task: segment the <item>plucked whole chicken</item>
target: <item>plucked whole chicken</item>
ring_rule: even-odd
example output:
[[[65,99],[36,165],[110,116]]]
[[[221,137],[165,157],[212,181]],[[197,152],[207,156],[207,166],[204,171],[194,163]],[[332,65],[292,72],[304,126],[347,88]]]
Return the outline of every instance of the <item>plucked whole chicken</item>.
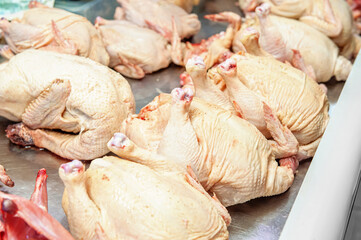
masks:
[[[360,41],[359,36],[355,36],[353,33],[353,21],[352,12],[349,6],[345,0],[293,0],[272,1],[270,0],[259,0],[259,2],[265,2],[271,6],[270,12],[280,16],[297,19],[323,33],[332,39],[340,49],[340,54],[346,58],[350,58],[357,55],[359,49],[356,49],[356,41]]]
[[[186,68],[194,84],[196,95],[225,109],[231,110],[254,125],[268,138],[274,139],[270,141],[277,159],[296,155],[299,161],[313,156],[325,130],[329,119],[328,111],[329,105],[326,94],[316,82],[301,71],[279,61],[270,56],[256,56],[246,53],[234,55],[216,68],[216,74],[207,74],[204,64],[201,59],[195,58],[188,62]],[[280,137],[271,127],[267,121],[265,111],[269,111],[268,115],[272,115],[275,121],[279,121],[284,137]],[[214,78],[221,78],[225,86],[222,92],[216,85]]]
[[[1,239],[8,240],[32,239],[47,240],[72,240],[74,239],[67,230],[48,213],[48,207],[47,178],[46,169],[40,169],[37,176],[34,191],[30,198],[30,201],[21,197],[5,193],[0,191],[0,233]]]
[[[297,167],[297,160],[293,158],[286,158],[281,161],[281,166],[277,165],[271,146],[267,140],[253,125],[228,111],[193,96],[193,91],[189,88],[172,90],[172,95],[162,94],[156,97],[153,101],[143,108],[139,114],[131,116],[124,121],[121,130],[134,143],[141,147],[175,161],[185,169],[187,165],[191,166],[205,190],[209,192],[214,192],[224,206],[228,206],[245,202],[251,199],[263,196],[269,196],[281,193],[287,190],[293,182],[294,177],[293,172]],[[270,115],[267,121],[276,131],[282,131]],[[121,157],[125,158],[128,156],[117,153]]]
[[[122,5],[116,9],[115,15],[115,19],[121,20],[125,19],[136,24],[141,27],[147,27],[152,29],[164,36],[168,41],[172,40],[173,25],[172,22],[174,20],[177,31],[181,39],[190,37],[196,34],[201,29],[201,24],[196,14],[189,14],[181,8],[165,0],[139,0],[135,1],[127,0],[116,0]]]
[[[286,62],[293,63],[297,62],[297,58],[301,58],[311,74],[308,74],[319,82],[327,82],[333,75],[338,80],[346,80],[352,68],[352,63],[347,59],[339,54],[339,50],[332,40],[322,33],[306,24],[299,21],[270,14],[270,7],[267,3],[256,8],[256,12],[257,18],[250,18],[243,24],[241,29],[236,35],[233,41],[233,49],[235,52],[243,50],[242,35],[251,27],[255,29],[260,33],[259,40],[261,48],[282,62]],[[299,56],[295,55],[295,51],[299,53]],[[298,65],[293,65],[298,68],[302,68]]]
[[[72,55],[39,50],[27,50],[11,58],[7,65],[0,73],[0,115],[10,120],[22,123],[9,126],[7,130],[7,136],[15,143],[22,145],[34,145],[38,147],[45,148],[65,158],[88,160],[105,155],[108,151],[106,144],[112,134],[118,130],[123,119],[135,111],[135,105],[134,98],[128,83],[122,76],[109,68],[86,58]]]
[[[190,239],[228,239],[228,233],[226,223],[230,223],[230,217],[227,211],[216,198],[210,197],[190,173],[184,173],[177,165],[172,162],[139,148],[122,134],[116,134],[109,143],[110,150],[128,156],[130,161],[111,156],[93,160],[86,172],[82,163],[76,160],[62,165],[59,169],[59,174],[65,185],[62,204],[68,220],[71,233],[77,239],[177,239],[181,240]]]
[[[103,64],[107,66],[109,62],[109,57],[99,34],[95,28],[86,18],[66,11],[61,9],[46,7],[32,0],[29,4],[30,9],[25,11],[22,19],[18,20],[9,21],[5,19],[0,19],[0,28],[3,32],[7,43],[15,54],[31,48],[47,50],[83,56]]]
[[[177,51],[172,49],[172,47],[164,37],[158,33],[150,29],[140,27],[135,24],[125,20],[106,20],[98,16],[95,22],[103,40],[110,57],[109,67],[113,68],[120,73],[128,77],[138,79],[142,78],[147,74],[154,72],[160,69],[168,67],[172,60],[172,54],[178,55]],[[183,57],[181,56],[176,56],[176,59]]]

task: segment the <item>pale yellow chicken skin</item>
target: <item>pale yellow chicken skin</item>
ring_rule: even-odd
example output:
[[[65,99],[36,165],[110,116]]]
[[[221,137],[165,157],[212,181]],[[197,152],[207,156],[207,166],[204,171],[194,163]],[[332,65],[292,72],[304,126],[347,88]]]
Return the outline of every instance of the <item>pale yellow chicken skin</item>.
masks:
[[[258,2],[265,2],[271,5],[271,13],[288,18],[293,18],[305,23],[323,33],[331,38],[341,50],[340,51],[344,57],[349,58],[354,54],[356,56],[358,52],[356,45],[356,41],[359,41],[358,37],[354,36],[353,31],[353,23],[352,12],[346,1],[334,0],[285,0],[276,2],[268,0],[261,0]]]
[[[259,41],[261,48],[282,62],[295,63],[295,54],[293,50],[298,50],[306,66],[310,66],[312,74],[317,82],[324,82],[329,81],[332,76],[335,76],[337,80],[346,80],[352,68],[352,63],[342,56],[339,55],[339,50],[335,43],[324,34],[302,22],[295,20],[269,14],[269,9],[262,5],[256,9],[258,18],[249,19],[243,24],[241,29],[235,36],[233,42],[233,50],[237,52],[244,49],[241,39],[243,34],[250,27],[257,29],[260,34]]]
[[[109,53],[110,59],[109,67],[114,68],[115,70],[128,77],[139,79],[144,77],[145,75],[167,67],[171,62],[171,47],[163,36],[150,29],[140,27],[130,22],[123,20],[116,20],[110,21],[98,17],[96,21],[99,25],[98,30],[102,37],[108,53]]]
[[[115,19],[120,20],[125,19],[136,24],[141,27],[151,28],[162,35],[170,42],[175,28],[181,39],[190,37],[196,34],[201,29],[201,24],[196,14],[189,14],[181,8],[165,0],[154,0],[150,1],[146,0],[139,0],[135,1],[129,0],[116,0],[123,6],[117,8],[115,14]],[[174,28],[172,23],[174,19]]]
[[[136,115],[130,117],[124,121],[121,130],[126,135],[139,146],[166,157],[175,161],[185,169],[189,164],[195,172],[200,182],[206,191],[215,193],[222,203],[226,206],[242,203],[254,198],[279,194],[287,190],[293,182],[294,177],[292,169],[287,166],[278,166],[268,141],[253,125],[228,111],[195,97],[191,100],[193,92],[188,87],[184,90],[178,88],[172,91],[173,98],[167,94],[162,94],[157,97]]]
[[[135,111],[135,101],[128,82],[119,74],[105,66],[83,57],[40,50],[28,50],[12,57],[0,73],[0,115],[10,120],[23,123],[8,129],[8,137],[15,142],[24,145],[33,145],[47,149],[65,158],[87,160],[102,156],[108,152],[106,144],[112,134],[118,130],[123,119]],[[63,130],[63,132],[53,131],[53,129]]]
[[[230,220],[227,210],[205,192],[200,191],[201,187],[198,183],[198,189],[191,184],[197,184],[190,175],[179,170],[175,164],[150,154],[146,155],[139,155],[140,150],[125,138],[119,140],[115,134],[115,145],[111,145],[110,149],[117,153],[129,155],[136,158],[134,162],[114,157],[107,157],[93,160],[86,172],[81,162],[77,161],[62,165],[59,169],[59,174],[65,185],[62,205],[67,216],[71,233],[77,239],[93,240],[98,239],[177,239],[181,240],[192,239],[228,239],[228,233],[225,221],[219,213],[217,208],[221,208]]]
[[[0,29],[2,29],[7,43],[15,54],[28,49],[41,49],[84,56],[107,66],[109,62],[109,57],[102,40],[99,34],[93,25],[85,18],[79,15],[74,14],[61,9],[44,7],[36,7],[25,11],[22,19],[9,22],[5,19],[0,20]]]
[[[280,62],[271,57],[254,56],[250,54],[245,53],[241,55],[235,55],[224,63],[218,68],[218,72],[225,82],[230,100],[236,104],[236,109],[244,118],[253,124],[267,137],[275,137],[270,127],[265,119],[264,106],[266,103],[271,109],[273,114],[277,117],[284,128],[290,130],[296,139],[299,146],[297,155],[300,160],[313,156],[321,139],[329,120],[328,110],[329,106],[328,100],[326,95],[322,88],[312,79],[303,72],[288,65]],[[225,65],[228,64],[233,64],[233,68]]]

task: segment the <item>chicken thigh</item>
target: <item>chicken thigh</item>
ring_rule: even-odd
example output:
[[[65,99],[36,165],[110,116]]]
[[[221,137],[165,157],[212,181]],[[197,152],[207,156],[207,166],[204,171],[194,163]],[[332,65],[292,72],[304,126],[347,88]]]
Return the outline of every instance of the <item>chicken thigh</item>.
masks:
[[[42,49],[83,56],[108,66],[109,61],[109,57],[99,34],[93,25],[84,17],[56,8],[41,7],[31,2],[28,7],[34,7],[24,12],[22,20],[14,20],[10,22],[5,19],[0,19],[0,28],[4,33],[6,41],[14,53],[19,53],[29,48]]]
[[[172,59],[172,47],[163,36],[149,29],[137,26],[136,24],[123,20],[106,20],[98,16],[96,20],[96,25],[102,37],[108,53],[109,53],[110,59],[109,67],[111,67],[125,76],[138,79],[143,78],[146,74],[154,72],[160,69],[168,67]]]
[[[15,143],[23,145],[34,145],[38,147],[45,148],[65,158],[72,159],[76,158],[86,160],[102,156],[108,152],[106,143],[114,132],[118,130],[122,120],[135,110],[134,98],[128,83],[122,76],[105,66],[83,57],[40,50],[28,50],[16,55],[11,59],[0,73],[0,115],[14,121],[22,121],[22,123],[9,126],[7,130],[7,136]]]
[[[302,58],[306,66],[311,66],[317,82],[327,82],[333,75],[338,80],[346,80],[352,67],[351,62],[344,57],[339,55],[338,48],[327,36],[306,24],[299,21],[269,14],[269,5],[264,4],[256,8],[256,12],[258,19],[249,19],[243,24],[241,29],[236,35],[233,41],[233,51],[243,50],[240,47],[239,40],[248,27],[253,27],[261,33],[259,39],[261,48],[272,55],[277,59],[283,62],[295,63],[295,58]],[[298,57],[295,53],[295,50],[299,55]],[[294,65],[295,67],[300,68],[300,66]]]
[[[65,239],[69,240],[73,240],[73,237],[67,232],[63,226],[47,213],[47,205],[48,197],[46,184],[47,176],[45,168],[38,171],[34,192],[31,196],[30,201],[21,197],[4,193],[0,191],[0,233],[1,239],[28,239],[51,240],[61,240]]]
[[[230,217],[226,209],[214,198],[210,197],[191,175],[183,172],[177,165],[163,158],[138,147],[123,135],[118,133],[112,139],[109,143],[109,148],[117,154],[129,157],[130,161],[114,157],[107,157],[93,160],[86,172],[81,162],[76,160],[62,165],[59,169],[59,174],[65,185],[62,204],[68,220],[71,233],[77,239],[175,239],[183,240],[190,239],[228,239],[228,233],[225,220],[230,224]]]
[[[172,19],[174,19],[177,32],[181,39],[190,37],[196,34],[200,30],[201,24],[196,14],[189,14],[181,8],[165,0],[139,0],[135,1],[127,0],[116,0],[123,6],[116,9],[115,18],[119,20],[125,19],[136,24],[141,27],[149,27],[162,35],[170,42],[172,39]]]
[[[298,161],[293,157],[282,159],[280,167],[275,160],[270,144],[267,140],[253,125],[228,111],[193,96],[191,88],[172,90],[172,96],[168,94],[161,94],[145,107],[141,111],[138,115],[131,116],[123,122],[121,131],[140,147],[161,155],[176,162],[185,169],[189,164],[196,174],[200,182],[207,192],[215,193],[221,202],[226,206],[242,203],[254,198],[273,195],[282,193],[290,187],[294,178],[293,172],[297,167]],[[267,118],[268,123],[275,129],[280,130],[273,120]]]

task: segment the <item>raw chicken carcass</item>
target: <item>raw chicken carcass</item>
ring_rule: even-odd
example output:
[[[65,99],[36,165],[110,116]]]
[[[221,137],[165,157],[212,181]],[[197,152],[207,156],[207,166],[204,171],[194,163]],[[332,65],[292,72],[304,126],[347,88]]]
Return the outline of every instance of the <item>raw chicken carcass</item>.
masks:
[[[0,28],[4,33],[6,41],[14,53],[19,53],[30,48],[41,49],[71,54],[87,57],[93,60],[101,63],[107,66],[109,62],[109,57],[99,34],[95,28],[86,18],[57,8],[39,7],[39,3],[33,1],[29,3],[30,10],[25,11],[21,20],[14,20],[10,22],[5,19],[0,19]]]
[[[301,71],[287,64],[282,63],[271,57],[264,57],[251,55],[246,53],[241,55],[237,54],[223,63],[218,68],[218,72],[224,79],[230,99],[234,104],[236,109],[242,117],[256,126],[267,138],[271,137],[275,139],[274,133],[270,132],[270,127],[266,120],[265,111],[265,102],[269,107],[270,114],[277,118],[281,123],[284,130],[291,131],[298,141],[299,147],[297,154],[299,160],[305,159],[313,156],[324,132],[329,119],[328,111],[329,105],[326,94],[323,90],[316,82]],[[283,156],[289,152],[283,149],[275,150],[276,158]],[[288,139],[285,145],[290,144]],[[191,76],[195,74],[190,72]]]
[[[102,37],[108,53],[109,53],[110,59],[109,67],[111,67],[122,74],[129,77],[138,79],[143,78],[146,74],[154,72],[160,69],[168,67],[172,59],[172,53],[177,54],[177,51],[173,51],[172,47],[164,37],[156,32],[146,28],[140,27],[126,20],[106,20],[98,16],[96,20],[96,25]],[[177,56],[176,58],[181,58],[181,56]]]
[[[117,8],[115,14],[115,18],[119,20],[125,19],[136,24],[141,27],[147,27],[152,29],[164,36],[170,43],[173,33],[172,19],[174,19],[177,32],[181,39],[190,37],[196,34],[200,30],[201,24],[196,14],[189,14],[181,8],[164,0],[139,0],[135,1],[131,0],[116,0],[123,6]]]
[[[118,133],[109,143],[109,148],[117,154],[129,157],[130,161],[111,156],[93,160],[86,172],[82,163],[76,160],[62,165],[59,169],[59,174],[65,185],[65,190],[63,196],[63,208],[67,216],[71,233],[77,239],[176,239],[182,240],[191,239],[229,239],[226,224],[230,222],[230,217],[227,211],[216,198],[210,197],[191,174],[185,173],[174,163],[138,147],[123,135]]]
[[[11,179],[7,174],[6,171],[2,165],[0,165],[0,181],[5,184],[5,185],[9,187],[13,187],[14,186],[14,182]]]
[[[108,152],[106,144],[112,134],[118,130],[122,121],[129,113],[133,113],[135,108],[134,98],[128,83],[122,76],[109,68],[86,58],[72,55],[39,50],[27,50],[10,59],[6,66],[0,73],[0,115],[14,121],[22,121],[22,123],[9,126],[7,130],[7,135],[13,142],[23,145],[34,145],[38,147],[45,148],[65,158],[89,160],[103,155]]]
[[[341,55],[349,59],[352,55],[356,56],[359,49],[355,49],[356,45],[353,33],[353,20],[352,13],[350,8],[345,0],[283,0],[279,1],[267,0],[260,0],[260,2],[265,2],[271,5],[271,13],[285,17],[297,19],[320,31],[331,38],[341,50]]]
[[[65,239],[73,240],[73,237],[65,230],[63,226],[47,213],[47,195],[46,182],[47,176],[45,168],[38,171],[34,192],[31,196],[30,201],[21,197],[4,193],[0,191],[0,233],[1,239],[28,239],[51,240],[61,240]]]
[[[262,49],[271,54],[277,59],[283,62],[293,63],[300,62],[296,59],[301,57],[306,66],[311,67],[311,72],[314,72],[315,78],[318,82],[327,82],[333,75],[338,80],[346,80],[352,67],[351,62],[344,57],[339,55],[339,48],[327,36],[306,24],[296,20],[277,16],[269,14],[269,4],[264,4],[256,8],[256,12],[258,19],[249,19],[243,24],[241,29],[236,35],[233,41],[233,51],[241,51],[243,46],[240,40],[245,31],[248,27],[252,27],[256,29],[260,32],[259,42]],[[294,65],[295,67],[300,68],[300,66]],[[295,55],[295,52],[300,53]]]
[[[167,159],[175,161],[185,170],[189,164],[196,174],[203,187],[210,193],[214,192],[223,204],[227,206],[245,202],[251,199],[263,196],[269,196],[282,193],[290,187],[294,178],[293,172],[297,167],[297,160],[293,157],[280,160],[281,166],[277,164],[269,142],[253,125],[228,111],[194,96],[190,88],[183,89],[176,89],[172,91],[172,96],[168,94],[161,94],[141,110],[139,114],[131,116],[123,122],[121,131],[140,147],[144,148],[163,156]],[[282,132],[274,118],[270,116],[266,119],[272,128]]]

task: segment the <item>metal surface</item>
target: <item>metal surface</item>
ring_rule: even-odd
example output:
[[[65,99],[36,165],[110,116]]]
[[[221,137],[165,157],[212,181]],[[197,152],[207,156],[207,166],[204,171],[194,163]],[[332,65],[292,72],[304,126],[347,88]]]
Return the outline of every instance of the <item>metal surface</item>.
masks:
[[[361,57],[359,56],[355,62],[351,73],[346,83],[332,117],[325,132],[322,140],[314,157],[314,161],[309,170],[294,206],[280,238],[285,240],[292,239],[342,239],[344,236],[358,183],[361,166],[361,129],[360,124],[361,114],[361,110],[360,106],[361,98],[359,91],[361,87],[360,77],[361,75]]]
[[[42,150],[35,148],[24,148],[10,143],[5,136],[4,131],[6,127],[10,122],[0,117],[0,163],[5,167],[15,183],[15,188],[8,188],[0,184],[0,190],[3,191],[29,198],[33,190],[37,171],[41,168],[46,168],[48,173],[49,212],[53,216],[67,228],[67,221],[61,206],[61,199],[64,187],[58,175],[58,167],[66,161],[46,150]],[[276,196],[252,200],[244,204],[238,205],[228,208],[232,217],[232,223],[229,228],[230,234],[230,239],[278,239],[299,190],[311,161],[304,161],[300,166],[294,182],[290,189],[286,193]],[[160,92],[169,92],[175,87],[179,86],[179,75],[185,69],[172,65],[171,67],[148,76],[144,79],[140,81],[136,80],[129,80],[137,103],[137,112]],[[232,9],[239,14],[239,10],[234,5],[234,1],[207,1],[207,3],[198,7],[196,11],[211,13]],[[217,24],[202,20],[202,31],[194,38],[197,41],[225,29],[226,24]],[[341,91],[343,86],[342,82],[331,81],[327,85],[329,89],[328,94],[331,105],[331,113]]]

